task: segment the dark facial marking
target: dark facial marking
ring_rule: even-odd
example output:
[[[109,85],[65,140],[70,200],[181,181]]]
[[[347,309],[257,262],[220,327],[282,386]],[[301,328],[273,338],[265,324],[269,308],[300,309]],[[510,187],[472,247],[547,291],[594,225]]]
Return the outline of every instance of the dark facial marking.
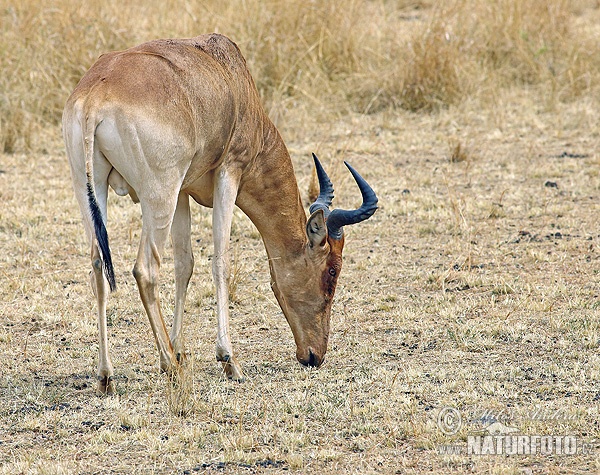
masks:
[[[337,283],[338,276],[341,269],[341,256],[340,256],[331,253],[327,260],[327,268],[323,271],[322,278],[322,289],[325,293],[328,298],[332,299],[334,294]]]

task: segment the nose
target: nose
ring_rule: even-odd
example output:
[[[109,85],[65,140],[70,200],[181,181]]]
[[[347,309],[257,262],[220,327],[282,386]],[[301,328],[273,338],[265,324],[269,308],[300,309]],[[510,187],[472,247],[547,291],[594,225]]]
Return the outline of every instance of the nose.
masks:
[[[308,348],[307,354],[301,355],[297,352],[297,358],[300,363],[305,366],[310,367],[315,367],[317,368],[321,366],[324,361],[324,356],[317,355],[312,348]]]

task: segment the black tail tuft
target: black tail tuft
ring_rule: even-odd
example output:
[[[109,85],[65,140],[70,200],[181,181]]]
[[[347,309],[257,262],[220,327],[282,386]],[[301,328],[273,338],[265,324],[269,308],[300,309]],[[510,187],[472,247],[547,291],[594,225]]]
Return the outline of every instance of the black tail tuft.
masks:
[[[95,230],[96,239],[101,252],[104,272],[108,281],[111,292],[116,290],[116,283],[109,245],[107,232],[100,209],[96,200],[95,194],[89,181],[87,184],[87,189],[88,201]]]

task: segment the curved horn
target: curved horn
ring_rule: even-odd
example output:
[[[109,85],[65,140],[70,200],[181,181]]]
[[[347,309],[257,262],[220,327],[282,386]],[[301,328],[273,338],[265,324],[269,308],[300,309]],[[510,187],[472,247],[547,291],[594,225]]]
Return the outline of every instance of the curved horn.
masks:
[[[334,195],[334,189],[332,184],[316,155],[312,153],[318,178],[320,190],[319,196],[311,206],[310,205],[309,211],[311,214],[318,209],[323,209],[325,217],[326,219],[330,212],[329,207],[331,206]]]
[[[334,209],[328,216],[326,223],[330,237],[337,240],[341,239],[343,235],[343,226],[348,225],[355,224],[365,220],[372,216],[377,209],[378,198],[373,190],[363,177],[346,162],[344,162],[347,167],[353,176],[359,188],[362,195],[363,201],[362,205],[356,210],[350,210]]]

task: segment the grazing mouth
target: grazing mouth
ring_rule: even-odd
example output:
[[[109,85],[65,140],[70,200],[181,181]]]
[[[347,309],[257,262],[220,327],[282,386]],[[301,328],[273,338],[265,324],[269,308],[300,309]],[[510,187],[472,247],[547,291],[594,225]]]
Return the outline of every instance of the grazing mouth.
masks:
[[[308,349],[308,354],[304,356],[297,355],[297,358],[300,364],[307,367],[313,367],[317,368],[321,366],[325,360],[324,356],[319,356],[315,354],[311,348]]]

